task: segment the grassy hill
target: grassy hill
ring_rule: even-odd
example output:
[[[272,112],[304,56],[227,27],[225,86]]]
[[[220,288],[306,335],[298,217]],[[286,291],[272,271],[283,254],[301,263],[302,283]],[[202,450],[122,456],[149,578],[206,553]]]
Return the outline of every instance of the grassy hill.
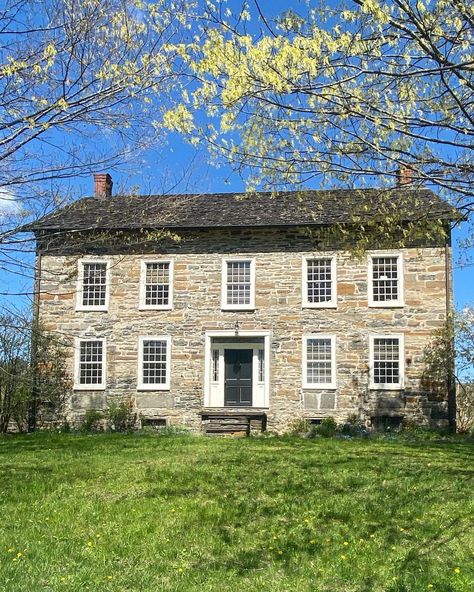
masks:
[[[234,440],[208,438],[105,435],[88,436],[39,434],[0,438],[0,588],[6,592],[69,591],[149,591],[204,592],[231,591],[314,592],[405,591],[472,592],[474,585],[474,444],[467,442],[408,442],[369,440],[305,440],[279,438]]]

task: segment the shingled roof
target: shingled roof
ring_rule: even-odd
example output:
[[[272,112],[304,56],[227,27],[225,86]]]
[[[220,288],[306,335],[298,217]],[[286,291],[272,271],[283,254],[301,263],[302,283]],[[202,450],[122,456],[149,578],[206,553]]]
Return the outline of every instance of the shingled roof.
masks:
[[[190,228],[296,226],[330,225],[336,223],[353,223],[362,220],[376,219],[385,213],[395,214],[402,221],[437,219],[451,220],[459,218],[459,212],[431,191],[423,189],[377,189],[345,190],[311,190],[294,192],[270,193],[229,193],[129,196],[122,195],[106,198],[84,198],[45,217],[24,228],[31,231],[68,230],[162,228],[179,229]]]

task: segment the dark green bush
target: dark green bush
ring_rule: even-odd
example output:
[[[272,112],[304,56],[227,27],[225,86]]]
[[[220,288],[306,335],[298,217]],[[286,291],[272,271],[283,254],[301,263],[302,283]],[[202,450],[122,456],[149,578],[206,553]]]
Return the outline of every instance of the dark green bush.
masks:
[[[87,410],[85,415],[80,427],[80,431],[87,433],[92,433],[102,431],[103,427],[104,413],[98,410]]]

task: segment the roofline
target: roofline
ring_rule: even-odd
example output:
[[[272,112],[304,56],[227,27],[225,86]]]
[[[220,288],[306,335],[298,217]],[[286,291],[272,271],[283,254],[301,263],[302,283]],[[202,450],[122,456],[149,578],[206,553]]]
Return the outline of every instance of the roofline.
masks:
[[[37,233],[43,231],[79,232],[88,231],[95,231],[99,230],[108,231],[166,230],[166,229],[183,230],[243,229],[248,228],[254,229],[261,228],[277,228],[314,227],[330,227],[339,224],[345,224],[349,226],[355,225],[360,223],[348,221],[335,221],[330,223],[305,222],[287,223],[282,223],[243,225],[217,225],[209,226],[187,225],[140,226],[129,226],[125,227],[117,226],[112,226],[108,227],[98,226],[83,228],[62,228],[58,226],[48,227],[29,228],[26,226],[23,231],[20,227],[19,231]],[[402,222],[421,222],[429,220],[458,221],[464,221],[468,219],[463,216],[456,217],[449,215],[442,215],[416,220],[409,218],[399,220]],[[369,221],[375,220],[375,218],[371,218]]]

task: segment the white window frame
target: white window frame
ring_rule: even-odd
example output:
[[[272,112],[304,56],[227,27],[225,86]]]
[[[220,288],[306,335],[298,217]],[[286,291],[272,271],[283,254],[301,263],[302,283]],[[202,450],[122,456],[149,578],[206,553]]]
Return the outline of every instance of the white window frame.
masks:
[[[336,256],[331,254],[319,254],[317,255],[305,255],[302,259],[302,308],[337,308],[337,265]],[[331,300],[326,302],[310,302],[308,298],[308,261],[317,260],[324,260],[329,258],[331,261]]]
[[[234,257],[230,258],[226,257],[222,259],[221,286],[221,310],[255,310],[255,280],[256,274],[255,269],[256,265],[255,258],[241,257]],[[227,304],[227,264],[233,262],[243,262],[250,263],[250,304]]]
[[[170,391],[171,358],[172,353],[171,350],[171,337],[168,335],[147,335],[145,336],[139,336],[138,353],[138,371],[137,390],[150,391]],[[145,341],[165,341],[167,345],[166,346],[167,355],[166,360],[166,381],[162,384],[151,384],[143,382],[143,345]]]
[[[336,352],[336,336],[332,334],[314,333],[316,334],[308,334],[303,336],[302,374],[303,380],[303,388],[313,390],[335,390],[337,387],[337,383]],[[307,349],[307,345],[309,339],[329,339],[331,342],[331,356],[332,378],[331,382],[327,383],[308,383],[307,362],[308,362]]]
[[[108,311],[109,307],[110,293],[110,260],[102,258],[82,258],[78,260],[78,275],[76,293],[76,311]],[[84,264],[106,264],[106,282],[105,305],[83,305],[83,292],[84,270]]]
[[[400,252],[390,252],[379,251],[375,252],[371,252],[368,257],[368,307],[385,308],[395,308],[404,306],[404,275],[403,254]],[[391,257],[397,259],[398,287],[398,300],[374,301],[373,296],[373,258],[382,258],[384,257]]]
[[[74,382],[73,386],[74,390],[105,390],[107,382],[107,347],[106,338],[96,337],[88,337],[86,338],[76,337],[74,341]],[[80,345],[84,342],[98,342],[98,341],[102,342],[102,382],[98,384],[80,384]]]
[[[402,390],[404,387],[405,376],[404,359],[404,334],[394,333],[390,334],[373,334],[369,335],[369,388],[375,390]],[[399,339],[399,383],[374,383],[374,339]]]
[[[149,259],[145,260],[142,260],[140,264],[140,277],[139,300],[139,310],[173,310],[173,297],[174,291],[173,287],[174,281],[174,260],[170,259]],[[169,264],[169,293],[168,304],[164,305],[152,305],[146,304],[146,270],[148,264],[162,264],[164,263]]]

